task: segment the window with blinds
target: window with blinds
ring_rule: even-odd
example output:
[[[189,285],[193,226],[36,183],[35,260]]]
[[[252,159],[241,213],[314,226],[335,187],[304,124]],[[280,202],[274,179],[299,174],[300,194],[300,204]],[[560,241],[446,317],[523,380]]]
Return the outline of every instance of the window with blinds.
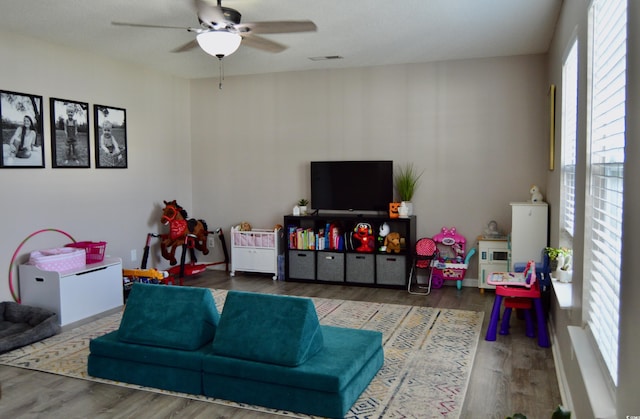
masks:
[[[588,211],[585,226],[585,304],[587,328],[594,340],[611,377],[613,385],[617,386],[618,368],[619,291],[621,264],[621,250],[625,145],[626,30],[627,20],[626,0],[594,0],[590,9],[590,33],[589,88],[588,163],[586,207]]]
[[[561,119],[562,123],[561,140],[561,229],[563,238],[572,239],[574,234],[575,212],[575,191],[576,157],[578,83],[578,41],[574,40],[563,64],[562,73],[562,106]]]

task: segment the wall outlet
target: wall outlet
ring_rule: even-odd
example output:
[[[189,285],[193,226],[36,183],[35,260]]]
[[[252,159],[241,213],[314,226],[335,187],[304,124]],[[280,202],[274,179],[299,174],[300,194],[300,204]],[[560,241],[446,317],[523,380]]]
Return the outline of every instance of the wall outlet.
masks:
[[[210,236],[207,237],[207,247],[211,249],[215,247],[215,237],[210,235]]]
[[[137,253],[136,249],[132,249],[134,250],[131,250],[131,261],[134,262],[137,260]]]

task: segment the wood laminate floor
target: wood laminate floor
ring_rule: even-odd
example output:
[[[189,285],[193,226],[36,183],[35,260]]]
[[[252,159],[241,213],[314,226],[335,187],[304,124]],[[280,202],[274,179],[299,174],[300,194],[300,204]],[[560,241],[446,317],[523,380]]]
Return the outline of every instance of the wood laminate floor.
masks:
[[[539,348],[535,339],[524,336],[524,321],[512,315],[510,336],[499,336],[495,342],[488,342],[484,339],[494,298],[493,292],[480,293],[475,287],[458,290],[453,285],[433,290],[429,296],[410,295],[404,290],[325,284],[273,281],[270,275],[237,273],[233,278],[223,271],[209,271],[186,281],[186,285],[291,295],[402,304],[482,311],[486,314],[461,418],[504,418],[517,412],[525,414],[530,419],[548,419],[561,401],[551,348]],[[226,418],[231,419],[280,417],[273,415],[232,408],[184,398],[128,389],[122,387],[0,365],[0,418]]]

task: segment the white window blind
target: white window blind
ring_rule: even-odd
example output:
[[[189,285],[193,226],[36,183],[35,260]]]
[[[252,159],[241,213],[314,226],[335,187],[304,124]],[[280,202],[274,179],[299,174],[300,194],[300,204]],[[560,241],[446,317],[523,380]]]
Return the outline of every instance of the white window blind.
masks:
[[[562,125],[561,138],[561,176],[562,180],[561,193],[561,231],[569,238],[573,238],[575,218],[575,191],[576,157],[578,83],[578,43],[575,39],[563,64],[562,104],[561,121]]]
[[[589,148],[589,163],[587,205],[589,212],[587,219],[585,249],[586,318],[587,324],[612,379],[613,385],[617,385],[618,357],[619,295],[621,252],[625,128],[626,42],[626,0],[594,0],[590,12],[590,41]]]

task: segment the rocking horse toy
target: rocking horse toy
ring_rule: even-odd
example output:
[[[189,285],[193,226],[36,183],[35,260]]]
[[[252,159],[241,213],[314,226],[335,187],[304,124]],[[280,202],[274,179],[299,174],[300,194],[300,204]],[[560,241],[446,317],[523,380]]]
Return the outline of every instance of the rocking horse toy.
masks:
[[[225,264],[227,272],[229,259],[223,232],[221,228],[209,232],[206,222],[201,219],[188,218],[187,212],[175,201],[163,201],[165,205],[160,220],[162,224],[169,226],[169,232],[164,234],[148,233],[140,269],[127,271],[125,275],[142,282],[148,282],[174,284],[177,277],[181,286],[183,284],[183,278],[201,273],[209,266],[221,264]],[[146,268],[149,254],[151,237],[159,238],[162,257],[168,260],[172,267],[168,269],[166,275],[154,273],[149,274],[150,270]],[[199,250],[206,256],[209,252],[207,245],[208,235],[213,233],[217,234],[221,242],[224,260],[217,262],[197,264],[195,250]],[[180,264],[176,267],[177,262],[175,254],[178,247],[182,248]],[[188,251],[190,258],[190,262],[186,264],[186,255]]]
[[[190,249],[195,249],[200,251],[206,256],[209,252],[207,245],[208,226],[205,221],[201,219],[188,218],[187,212],[174,200],[169,202],[164,201],[165,206],[162,213],[161,220],[161,224],[169,226],[169,233],[160,235],[161,241],[160,243],[162,256],[173,266],[177,263],[175,256],[176,249],[185,245]]]

